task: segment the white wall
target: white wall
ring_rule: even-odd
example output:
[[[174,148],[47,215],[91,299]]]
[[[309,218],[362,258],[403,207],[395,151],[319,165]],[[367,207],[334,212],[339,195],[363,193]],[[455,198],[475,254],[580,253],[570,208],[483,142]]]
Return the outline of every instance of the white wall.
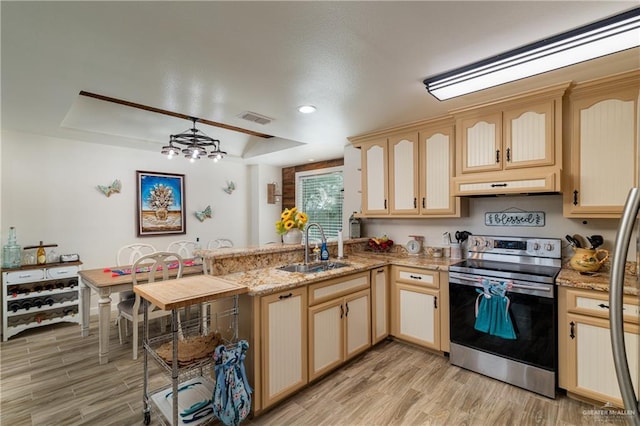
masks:
[[[261,245],[273,242],[280,242],[281,238],[277,233],[275,229],[275,222],[279,220],[282,210],[282,204],[281,197],[278,197],[278,201],[274,204],[267,204],[267,183],[277,183],[278,193],[281,194],[282,182],[282,169],[278,167],[259,165],[249,166],[252,184],[252,194],[257,194],[248,202],[251,207],[251,223],[250,244],[255,245]]]
[[[195,240],[198,236],[204,247],[210,239],[229,238],[238,246],[247,246],[253,239],[249,233],[250,209],[247,202],[252,198],[249,168],[236,160],[226,159],[217,163],[205,158],[192,164],[184,158],[168,159],[154,152],[58,139],[29,134],[2,131],[2,171],[1,226],[4,245],[9,226],[16,226],[19,245],[25,246],[37,244],[41,240],[45,243],[57,243],[57,253],[79,253],[84,269],[97,268],[114,264],[117,249],[123,245],[137,241],[153,244],[158,249],[164,249],[172,241],[180,239]],[[136,237],[136,170],[185,174],[186,235]],[[122,191],[107,198],[96,189],[96,185],[109,185],[115,178],[122,181]],[[204,209],[208,205],[212,205],[213,217],[201,223],[195,216],[195,211]],[[230,196],[223,191],[227,181],[234,181],[236,189]]]
[[[362,224],[363,236],[380,236],[386,234],[398,244],[406,244],[410,235],[425,235],[427,245],[442,245],[442,234],[447,231],[453,235],[457,230],[466,230],[476,234],[489,235],[534,236],[556,238],[561,238],[563,242],[563,257],[567,258],[572,256],[572,250],[564,238],[568,234],[572,235],[576,233],[586,237],[587,235],[600,234],[606,239],[603,248],[613,250],[618,221],[614,219],[567,219],[562,216],[562,195],[540,195],[538,196],[517,196],[470,198],[469,203],[469,217],[453,219],[365,219]],[[530,211],[545,211],[546,223],[545,227],[500,227],[484,225],[484,213],[502,211],[512,208]],[[353,210],[361,211],[360,174],[360,161],[359,150],[348,146],[345,150],[345,216],[350,215]],[[635,261],[635,245],[631,244],[628,260]]]

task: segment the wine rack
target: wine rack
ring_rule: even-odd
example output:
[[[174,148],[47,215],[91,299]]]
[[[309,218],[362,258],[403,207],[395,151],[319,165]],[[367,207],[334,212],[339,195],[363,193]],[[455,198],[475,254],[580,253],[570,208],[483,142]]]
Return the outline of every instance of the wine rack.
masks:
[[[11,337],[25,330],[61,322],[81,323],[81,318],[79,310],[81,305],[78,272],[82,262],[69,262],[52,264],[23,266],[17,269],[2,269],[2,340],[6,341]]]

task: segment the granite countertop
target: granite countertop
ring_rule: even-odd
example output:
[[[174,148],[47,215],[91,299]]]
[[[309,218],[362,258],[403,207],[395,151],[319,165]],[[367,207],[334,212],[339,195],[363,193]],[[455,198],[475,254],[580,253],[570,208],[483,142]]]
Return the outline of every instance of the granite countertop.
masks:
[[[441,271],[448,271],[449,266],[460,261],[447,258],[433,258],[423,253],[418,255],[409,255],[402,246],[397,246],[390,252],[382,253],[367,251],[362,248],[367,239],[349,240],[352,245],[348,251],[347,258],[343,260],[348,266],[336,269],[313,273],[288,272],[276,269],[280,266],[295,263],[302,263],[302,251],[300,247],[277,244],[256,247],[240,248],[228,248],[216,250],[201,250],[203,257],[212,261],[214,275],[249,288],[249,296],[263,295],[310,284],[327,279],[339,277],[388,265],[397,265]],[[556,280],[557,285],[605,292],[609,290],[609,272],[607,268],[593,274],[584,275],[572,269],[567,262],[561,270]],[[636,279],[636,262],[627,262],[625,277],[624,295],[640,295],[640,286]],[[329,249],[334,251],[330,259],[335,260],[335,243],[329,243]]]
[[[250,296],[263,295],[301,286],[328,279],[339,277],[388,265],[399,265],[446,271],[450,265],[459,261],[446,258],[432,258],[425,255],[418,255],[414,256],[399,252],[395,253],[376,253],[359,251],[350,254],[344,259],[339,261],[349,264],[345,267],[314,273],[287,272],[277,269],[279,265],[271,266],[226,274],[222,275],[221,278],[239,284],[248,286]]]
[[[610,274],[609,270],[603,270],[595,273],[583,274],[573,269],[567,264],[561,270],[556,280],[557,285],[576,288],[584,289],[607,292],[609,291],[609,286]],[[627,262],[626,267],[623,293],[626,295],[632,295],[637,296],[640,292],[640,286],[637,280],[636,269],[636,264],[633,262]]]

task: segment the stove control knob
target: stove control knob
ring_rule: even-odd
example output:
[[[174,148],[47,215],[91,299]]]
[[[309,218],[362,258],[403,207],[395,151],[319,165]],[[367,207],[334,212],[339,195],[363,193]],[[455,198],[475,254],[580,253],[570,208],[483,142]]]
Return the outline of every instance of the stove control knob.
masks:
[[[533,250],[536,251],[540,250],[540,248],[541,248],[539,243],[538,242],[534,242],[536,243],[533,243]]]
[[[554,249],[554,245],[550,243],[548,243],[545,245],[545,249],[548,251],[553,251]]]

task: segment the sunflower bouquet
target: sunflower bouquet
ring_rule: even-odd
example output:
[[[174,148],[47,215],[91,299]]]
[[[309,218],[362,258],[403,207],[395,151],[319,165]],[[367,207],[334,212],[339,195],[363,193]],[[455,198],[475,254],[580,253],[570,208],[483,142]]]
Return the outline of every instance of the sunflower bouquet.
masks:
[[[281,216],[281,220],[276,222],[276,230],[279,235],[286,234],[290,229],[297,228],[303,230],[305,225],[308,220],[308,216],[304,212],[298,211],[297,207],[293,207],[290,209],[286,209],[282,212]]]

